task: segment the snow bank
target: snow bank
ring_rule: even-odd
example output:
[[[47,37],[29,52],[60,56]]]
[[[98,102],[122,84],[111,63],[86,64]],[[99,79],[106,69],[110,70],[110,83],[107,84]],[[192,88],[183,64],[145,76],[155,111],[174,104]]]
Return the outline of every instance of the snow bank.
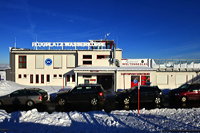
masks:
[[[29,86],[21,85],[11,81],[0,81],[0,96],[2,96],[8,94],[9,94],[14,91],[19,89],[28,88],[33,88],[31,87],[39,88],[43,89],[49,93],[47,94],[50,94],[58,92],[59,89],[60,91],[61,87],[62,86]]]
[[[95,133],[102,132],[100,133],[115,132],[119,133],[140,132],[158,132],[172,130],[191,130],[200,131],[200,108],[195,108],[191,109],[158,109],[148,110],[142,109],[140,115],[138,115],[136,110],[130,111],[121,110],[123,111],[116,110],[108,114],[102,111],[80,112],[55,112],[51,114],[44,112],[39,112],[35,109],[27,111],[8,113],[7,114],[4,110],[0,110],[0,127],[5,130],[8,130],[8,132],[21,133],[21,132],[28,133],[38,132],[43,133],[56,133],[54,132],[61,133],[65,132],[88,133]]]

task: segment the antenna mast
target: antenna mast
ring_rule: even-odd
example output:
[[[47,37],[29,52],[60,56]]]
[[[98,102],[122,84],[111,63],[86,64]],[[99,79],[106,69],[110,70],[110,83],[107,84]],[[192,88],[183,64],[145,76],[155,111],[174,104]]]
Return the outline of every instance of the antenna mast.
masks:
[[[17,45],[16,40],[16,36],[15,38],[14,47],[15,49]]]

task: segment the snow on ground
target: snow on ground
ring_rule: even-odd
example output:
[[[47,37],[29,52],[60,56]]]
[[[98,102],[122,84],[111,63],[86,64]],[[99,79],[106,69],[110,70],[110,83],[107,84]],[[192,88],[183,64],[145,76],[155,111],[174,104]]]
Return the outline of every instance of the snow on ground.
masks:
[[[0,110],[0,130],[7,130],[8,133],[39,133],[37,132],[44,133],[61,133],[65,132],[74,133],[74,132],[79,133],[99,133],[99,132],[103,133],[112,132],[116,133],[145,132],[159,132],[173,130],[187,130],[200,131],[200,108],[194,108],[192,109],[156,109],[148,110],[142,109],[140,115],[138,115],[136,110],[127,111],[123,110],[119,110],[113,111],[108,114],[103,111],[78,112],[55,112],[51,114],[44,112],[39,112],[35,109],[27,111],[15,112],[11,113],[7,113],[3,110]]]
[[[3,110],[0,110],[0,132],[15,133],[62,133],[66,132],[71,133],[108,133],[126,133],[135,132],[139,133],[144,132],[163,132],[171,130],[187,130],[200,131],[200,108],[193,108],[191,109],[157,109],[147,110],[143,109],[140,111],[140,115],[137,114],[137,110],[129,110],[131,111],[119,110],[113,111],[110,113],[106,113],[103,111],[99,111],[79,112],[75,111],[67,112],[56,112],[49,114],[46,112],[38,112],[36,108],[28,111],[20,111],[9,113]],[[0,95],[7,94],[15,90],[27,87],[27,86],[20,85],[9,81],[0,81]],[[61,88],[57,87],[42,87],[50,93],[56,92]]]

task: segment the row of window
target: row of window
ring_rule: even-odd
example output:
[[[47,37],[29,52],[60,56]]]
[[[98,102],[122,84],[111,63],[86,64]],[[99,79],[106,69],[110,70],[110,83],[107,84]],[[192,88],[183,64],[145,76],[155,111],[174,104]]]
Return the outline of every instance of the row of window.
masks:
[[[44,67],[45,63],[48,67],[49,66],[53,65],[53,68],[56,69],[61,69],[63,66],[62,55],[55,55],[54,54],[53,59],[45,59],[45,56],[43,55],[35,55],[35,68],[38,69],[44,69]],[[68,68],[72,68],[76,67],[75,63],[76,59],[75,61],[75,55],[71,54],[73,55],[67,55],[66,60],[66,67]],[[19,62],[19,68],[27,68],[27,56],[25,55],[21,55],[20,57],[19,55],[19,59],[18,64]]]
[[[38,75],[40,74],[32,75],[34,74],[30,74],[30,83],[34,83],[35,80],[35,83],[44,83],[45,79],[45,75],[44,74]],[[75,75],[67,75],[63,77],[66,79],[66,82],[72,82],[70,81],[75,82]],[[50,74],[47,74],[46,77],[46,82],[50,82],[51,81],[51,77]],[[22,76],[22,74],[18,74],[18,78],[21,79],[23,75],[23,78],[27,78],[27,74],[23,74]],[[62,78],[62,74],[56,75],[58,74],[54,74],[53,77],[54,78],[58,78],[56,77]]]
[[[60,55],[54,55],[53,60],[53,68],[56,69],[61,69],[62,67],[62,56]],[[35,68],[38,69],[43,69],[44,67],[44,55],[36,55],[35,60],[36,65]],[[27,68],[27,56],[25,55],[21,56],[19,56],[19,68]],[[67,67],[75,67],[75,55],[68,55],[67,58]],[[97,55],[97,59],[103,59],[110,58],[110,55]],[[83,65],[92,65],[92,61],[90,60],[83,60]],[[83,55],[83,59],[92,59],[92,55]]]

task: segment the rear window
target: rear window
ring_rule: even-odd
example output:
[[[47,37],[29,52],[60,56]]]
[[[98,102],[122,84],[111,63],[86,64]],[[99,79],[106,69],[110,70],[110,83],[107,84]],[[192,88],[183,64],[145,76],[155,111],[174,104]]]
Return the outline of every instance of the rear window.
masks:
[[[27,94],[31,96],[35,96],[40,94],[35,91],[27,91]]]
[[[37,92],[44,94],[42,93],[47,93],[47,92],[41,89]]]
[[[190,87],[188,88],[193,89],[198,89],[196,90],[200,89],[200,85],[198,84],[193,84],[195,85],[190,85]]]

